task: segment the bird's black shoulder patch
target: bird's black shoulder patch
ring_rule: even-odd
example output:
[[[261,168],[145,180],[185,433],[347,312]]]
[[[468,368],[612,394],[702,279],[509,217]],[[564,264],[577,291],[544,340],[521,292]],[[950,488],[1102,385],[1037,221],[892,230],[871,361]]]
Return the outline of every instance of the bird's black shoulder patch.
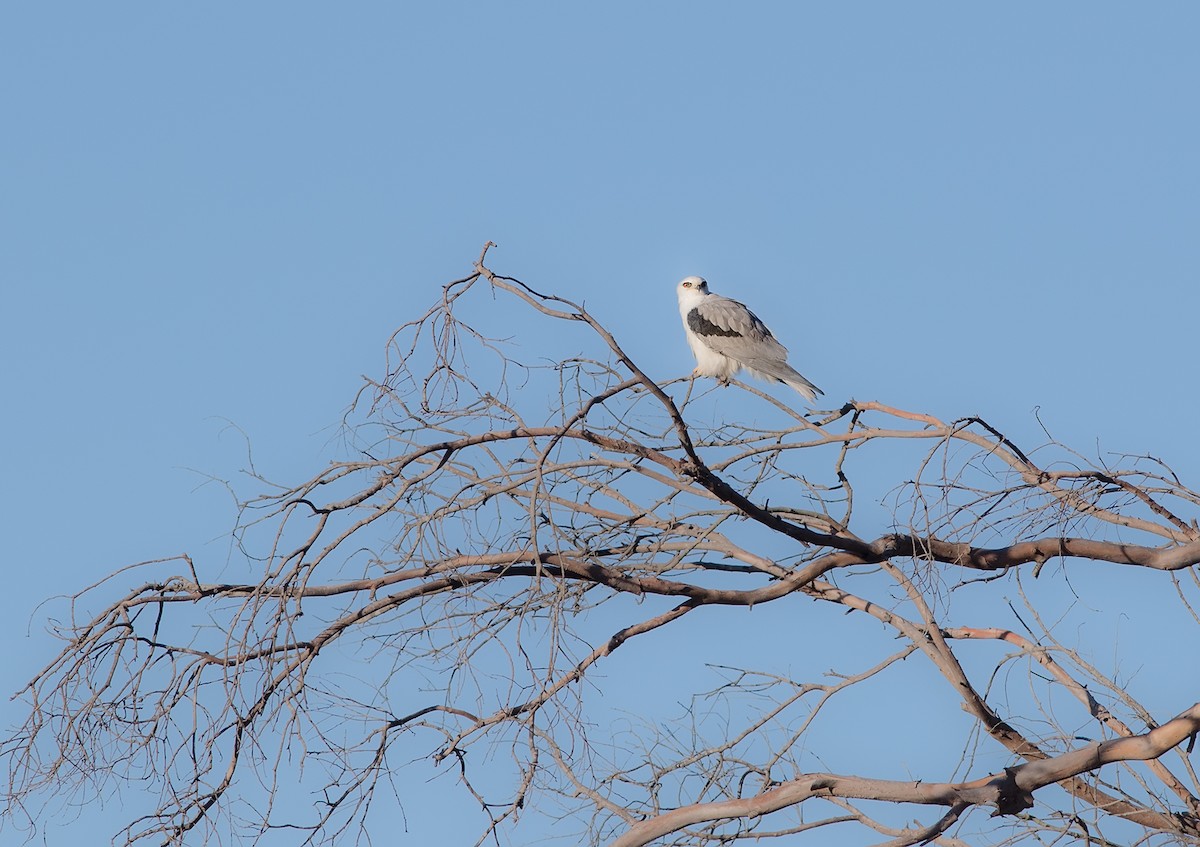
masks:
[[[725,328],[717,325],[704,318],[698,309],[694,308],[687,313],[687,323],[689,328],[698,335],[703,336],[742,337],[742,334],[734,330]]]

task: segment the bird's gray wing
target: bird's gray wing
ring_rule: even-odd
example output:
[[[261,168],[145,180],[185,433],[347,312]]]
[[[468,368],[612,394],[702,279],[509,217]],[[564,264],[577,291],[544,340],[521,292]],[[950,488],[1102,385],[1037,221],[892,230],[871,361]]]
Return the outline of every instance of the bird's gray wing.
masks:
[[[712,349],[750,367],[786,362],[787,351],[773,336],[765,324],[744,305],[737,301],[716,295],[705,298],[687,314],[688,327]]]

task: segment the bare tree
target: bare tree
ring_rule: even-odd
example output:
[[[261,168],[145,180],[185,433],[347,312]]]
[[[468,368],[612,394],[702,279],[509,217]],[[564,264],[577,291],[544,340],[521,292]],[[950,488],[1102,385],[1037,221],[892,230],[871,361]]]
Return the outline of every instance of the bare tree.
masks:
[[[188,557],[127,568],[71,598],[62,651],[22,691],[29,719],[0,749],[8,768],[7,825],[34,828],[46,810],[133,784],[151,800],[114,839],[121,843],[197,844],[228,835],[268,844],[367,843],[380,814],[393,811],[407,779],[449,772],[466,808],[480,811],[480,842],[521,840],[521,825],[543,818],[574,843],[711,845],[778,838],[780,843],[871,843],[1200,843],[1200,789],[1190,756],[1200,723],[1194,643],[1173,630],[1185,697],[1162,713],[1145,706],[1120,670],[1118,633],[1098,627],[1066,632],[1072,573],[1117,572],[1195,626],[1200,554],[1196,493],[1149,456],[1091,461],[1051,440],[1026,451],[980,418],[947,421],[866,401],[807,416],[746,384],[722,389],[684,379],[657,384],[586,308],[491,271],[483,251],[471,275],[444,286],[440,302],[390,339],[387,377],[362,389],[343,427],[354,457],[243,503],[236,537],[252,579],[217,582]],[[681,629],[684,643],[721,644],[741,658],[708,666],[704,683],[677,671],[707,658],[666,644]],[[525,310],[522,347],[488,333],[497,299],[512,299]],[[618,686],[642,685],[641,705],[607,701]],[[120,590],[135,571],[148,581]]]

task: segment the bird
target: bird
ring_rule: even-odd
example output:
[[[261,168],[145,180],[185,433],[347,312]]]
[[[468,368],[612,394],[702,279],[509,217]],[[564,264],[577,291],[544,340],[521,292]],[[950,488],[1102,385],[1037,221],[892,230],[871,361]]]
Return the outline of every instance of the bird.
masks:
[[[721,385],[728,385],[730,379],[742,368],[764,381],[784,383],[798,392],[811,403],[823,392],[787,363],[787,350],[756,315],[743,303],[710,292],[706,280],[697,276],[688,276],[677,284],[677,293],[680,311],[688,343],[698,363],[692,375],[716,378]]]

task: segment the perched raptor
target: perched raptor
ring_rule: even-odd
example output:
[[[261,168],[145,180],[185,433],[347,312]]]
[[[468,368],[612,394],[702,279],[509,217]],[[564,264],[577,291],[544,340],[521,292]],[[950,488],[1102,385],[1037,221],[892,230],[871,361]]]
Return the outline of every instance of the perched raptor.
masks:
[[[709,292],[707,282],[698,276],[688,276],[677,285],[679,306],[688,342],[698,363],[693,375],[714,377],[723,385],[728,384],[731,377],[743,368],[758,378],[787,384],[812,403],[822,391],[787,364],[787,350],[775,338],[763,322],[742,303]]]

